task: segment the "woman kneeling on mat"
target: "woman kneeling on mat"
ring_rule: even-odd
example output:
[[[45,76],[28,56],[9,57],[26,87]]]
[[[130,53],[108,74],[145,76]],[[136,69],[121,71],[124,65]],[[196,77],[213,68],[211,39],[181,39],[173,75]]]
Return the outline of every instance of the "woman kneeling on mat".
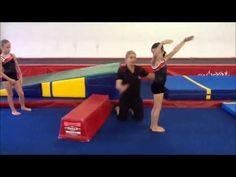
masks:
[[[130,111],[133,116],[134,120],[142,120],[144,115],[143,114],[143,103],[142,99],[140,95],[140,91],[141,77],[145,77],[149,79],[154,79],[154,75],[155,74],[146,72],[142,67],[135,65],[136,63],[136,53],[133,51],[128,51],[126,54],[125,61],[126,65],[119,68],[117,75],[116,83],[116,87],[119,91],[121,95],[120,94],[119,104],[116,108],[115,106],[116,113],[119,120],[127,120],[129,111]]]
[[[1,54],[0,73],[2,78],[3,84],[7,92],[8,98],[8,103],[11,109],[12,114],[15,115],[20,115],[21,113],[16,110],[14,106],[13,99],[13,90],[12,90],[14,87],[19,97],[19,101],[21,106],[21,109],[27,111],[31,111],[31,108],[27,108],[25,105],[25,101],[24,94],[22,87],[22,74],[15,55],[10,53],[11,45],[11,44],[8,40],[4,39],[0,41]]]
[[[150,129],[155,132],[163,132],[166,130],[158,124],[160,112],[161,110],[164,93],[164,86],[166,81],[167,75],[167,68],[166,61],[172,58],[183,46],[186,42],[190,41],[195,37],[191,36],[187,37],[174,48],[170,53],[166,55],[163,45],[168,44],[170,44],[174,41],[170,40],[165,40],[161,42],[156,43],[151,47],[151,51],[153,55],[151,62],[151,66],[155,74],[155,79],[152,84],[151,87],[154,99],[154,102],[151,114],[151,122]]]

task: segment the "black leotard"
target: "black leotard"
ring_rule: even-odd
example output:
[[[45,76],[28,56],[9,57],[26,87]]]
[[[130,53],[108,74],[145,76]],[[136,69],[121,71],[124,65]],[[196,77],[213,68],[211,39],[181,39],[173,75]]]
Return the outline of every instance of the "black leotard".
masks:
[[[18,80],[16,68],[16,66],[13,55],[11,53],[9,56],[5,58],[1,56],[2,63],[3,69],[4,74],[11,78],[11,79]],[[2,81],[8,81],[4,78],[2,78]]]
[[[162,61],[155,67],[152,66],[152,68],[155,73],[155,79],[152,84],[151,87],[152,93],[155,94],[164,93],[164,86],[166,81],[167,75],[167,66],[165,60]]]

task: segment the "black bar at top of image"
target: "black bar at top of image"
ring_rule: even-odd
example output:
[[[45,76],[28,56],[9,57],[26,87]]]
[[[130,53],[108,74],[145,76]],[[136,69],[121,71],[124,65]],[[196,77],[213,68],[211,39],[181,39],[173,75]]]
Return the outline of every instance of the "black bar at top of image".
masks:
[[[171,0],[167,1],[163,0],[155,1],[120,1],[84,1],[65,1],[67,2],[59,1],[28,1],[24,3],[21,1],[16,1],[10,6],[8,1],[1,2],[1,10],[0,21],[3,22],[236,22],[235,7],[232,1],[213,1],[209,2],[201,0],[195,1],[173,1]]]

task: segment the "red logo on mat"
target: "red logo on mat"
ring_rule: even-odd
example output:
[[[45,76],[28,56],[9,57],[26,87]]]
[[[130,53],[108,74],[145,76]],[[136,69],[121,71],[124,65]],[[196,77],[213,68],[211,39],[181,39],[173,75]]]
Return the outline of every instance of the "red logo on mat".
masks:
[[[80,129],[80,127],[70,126],[65,126],[64,129],[70,131],[79,131]]]
[[[80,135],[81,133],[81,124],[80,122],[76,123],[68,122],[64,122],[64,127],[65,133],[66,133],[70,135]]]

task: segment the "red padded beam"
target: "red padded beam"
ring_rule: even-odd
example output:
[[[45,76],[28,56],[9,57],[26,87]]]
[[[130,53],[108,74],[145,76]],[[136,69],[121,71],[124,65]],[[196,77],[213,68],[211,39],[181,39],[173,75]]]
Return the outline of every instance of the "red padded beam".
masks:
[[[59,138],[68,139],[70,139],[82,141],[90,141],[92,138],[108,118],[111,112],[112,106],[111,101],[110,101],[108,96],[107,95],[103,95],[93,94],[70,112],[62,118],[61,123]]]

